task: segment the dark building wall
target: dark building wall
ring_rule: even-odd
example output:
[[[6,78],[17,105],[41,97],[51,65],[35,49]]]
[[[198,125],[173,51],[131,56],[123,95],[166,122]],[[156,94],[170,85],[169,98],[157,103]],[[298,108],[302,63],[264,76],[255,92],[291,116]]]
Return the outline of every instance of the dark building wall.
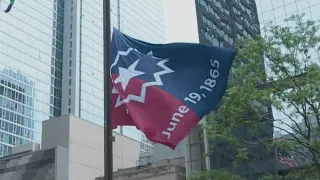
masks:
[[[260,29],[255,0],[195,0],[198,24],[199,42],[202,44],[213,45],[227,47],[233,47],[237,40],[241,41],[246,38],[253,38],[260,35]],[[232,163],[236,158],[236,153],[232,146],[223,142],[211,142],[211,144],[215,144],[215,149],[211,156],[211,160],[210,164],[212,169],[223,169],[228,171],[232,171],[237,174],[250,177],[250,179],[256,179],[265,173],[274,173],[277,171],[276,164],[273,152],[268,151],[266,147],[262,145],[248,146],[249,158],[247,162],[240,164],[238,168],[232,168]],[[234,134],[240,138],[249,141],[268,139],[273,137],[273,127],[271,123],[262,125],[254,130],[249,127],[240,127],[234,130]],[[271,107],[267,105],[269,114],[272,115]],[[264,68],[263,58],[261,64],[261,68]]]
[[[254,0],[195,0],[196,4],[196,8],[198,25],[199,41],[201,44],[214,45],[218,45],[226,47],[232,47],[237,39],[243,39],[243,37],[254,37],[260,34],[260,30],[258,17],[256,9],[256,5]]]

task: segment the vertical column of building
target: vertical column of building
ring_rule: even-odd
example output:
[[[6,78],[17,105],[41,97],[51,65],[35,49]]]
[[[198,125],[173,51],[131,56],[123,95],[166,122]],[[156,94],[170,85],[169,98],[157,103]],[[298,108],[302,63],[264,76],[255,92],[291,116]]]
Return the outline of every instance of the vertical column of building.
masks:
[[[202,135],[203,133],[201,128],[197,127],[192,130],[192,131],[185,139],[185,161],[186,175],[189,176],[193,173],[197,173],[205,169],[205,162],[203,158],[202,158],[204,154],[204,144]]]
[[[53,55],[51,58],[51,71],[52,79],[51,77],[50,102],[50,118],[60,116],[61,114],[61,109],[62,87],[62,77],[63,55],[63,43],[64,9],[64,0],[58,0],[53,3],[53,31],[52,44],[53,46],[52,51]]]
[[[81,0],[65,0],[64,19],[64,32],[63,30],[64,38],[64,45],[63,62],[64,60],[63,67],[63,72],[62,95],[62,115],[69,114],[73,114],[79,117],[79,101],[80,93],[79,89],[80,69],[80,32],[81,8],[80,3],[81,5]]]

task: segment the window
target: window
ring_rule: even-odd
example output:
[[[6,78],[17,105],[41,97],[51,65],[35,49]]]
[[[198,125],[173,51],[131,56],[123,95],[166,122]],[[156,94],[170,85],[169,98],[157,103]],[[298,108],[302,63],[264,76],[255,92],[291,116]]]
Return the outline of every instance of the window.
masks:
[[[51,61],[51,66],[54,66],[54,58],[52,56]]]
[[[6,111],[4,110],[2,110],[2,118],[5,118],[6,114]]]
[[[16,137],[12,137],[12,145],[16,145]]]
[[[71,86],[71,79],[69,79],[69,86]]]
[[[15,125],[13,125],[13,133],[16,134],[17,128],[17,126]]]
[[[28,137],[28,130],[27,129],[23,129],[23,135],[24,137]]]
[[[0,141],[3,142],[4,140],[4,133],[0,132]]]
[[[69,105],[71,105],[71,99],[69,97]]]
[[[51,75],[55,76],[53,75],[56,75],[54,73],[54,69],[55,68],[51,67]]]
[[[4,130],[5,128],[5,122],[3,121],[1,121],[1,129]]]
[[[18,115],[17,114],[13,114],[14,123],[17,123],[18,119]]]

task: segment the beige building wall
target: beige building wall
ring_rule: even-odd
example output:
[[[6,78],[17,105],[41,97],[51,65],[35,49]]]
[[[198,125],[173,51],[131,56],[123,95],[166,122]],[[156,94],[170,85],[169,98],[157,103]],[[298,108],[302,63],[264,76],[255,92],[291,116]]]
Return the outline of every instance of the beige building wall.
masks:
[[[180,170],[181,168],[171,165],[164,165],[164,166],[148,168],[147,169],[139,170],[130,173],[120,174],[115,174],[114,177],[115,180],[186,180],[185,173],[184,171]]]
[[[69,154],[69,180],[86,180],[95,179],[96,177],[103,176],[104,148],[103,144],[104,142],[104,134],[103,127],[97,125],[90,122],[71,115],[67,115],[48,120],[43,122],[42,149],[46,149],[53,148],[57,146],[60,146],[68,148]],[[123,136],[114,132],[115,141],[113,144],[113,165],[114,171],[125,168],[134,167],[139,158],[140,148],[140,143],[132,139]]]
[[[176,159],[169,159],[163,160],[147,165],[131,168],[122,169],[114,173],[114,179],[117,180],[186,180],[186,173],[184,165],[185,165],[185,159],[183,158],[178,158]],[[101,178],[97,178],[96,180],[103,180],[102,176]]]

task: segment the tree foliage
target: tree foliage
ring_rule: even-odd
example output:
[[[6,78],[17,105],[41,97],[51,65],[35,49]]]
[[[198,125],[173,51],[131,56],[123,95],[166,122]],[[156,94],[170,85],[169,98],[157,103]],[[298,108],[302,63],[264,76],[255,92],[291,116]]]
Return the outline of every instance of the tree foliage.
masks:
[[[317,171],[319,171],[317,167],[309,167],[302,170],[294,171],[290,172],[288,175],[284,176],[278,176],[274,175],[266,176],[263,177],[259,180],[316,180],[320,179],[320,173]]]
[[[261,144],[265,145],[271,149],[275,148],[302,157],[307,165],[314,165],[320,169],[320,144],[319,140],[320,126],[320,103],[320,48],[319,23],[311,20],[304,20],[303,15],[295,15],[285,20],[285,24],[277,25],[270,23],[266,25],[261,36],[246,40],[238,44],[238,53],[233,66],[228,88],[219,109],[208,116],[206,126],[209,139],[215,141],[222,140],[231,144],[238,150],[238,155],[235,164],[248,159],[247,147]],[[240,136],[235,136],[234,129],[244,126],[249,127],[258,131],[261,125],[268,125],[272,124],[275,132],[277,131],[281,132],[281,136],[274,136],[258,138],[254,140],[246,139]],[[268,107],[273,107],[273,112],[280,115],[274,116]]]

